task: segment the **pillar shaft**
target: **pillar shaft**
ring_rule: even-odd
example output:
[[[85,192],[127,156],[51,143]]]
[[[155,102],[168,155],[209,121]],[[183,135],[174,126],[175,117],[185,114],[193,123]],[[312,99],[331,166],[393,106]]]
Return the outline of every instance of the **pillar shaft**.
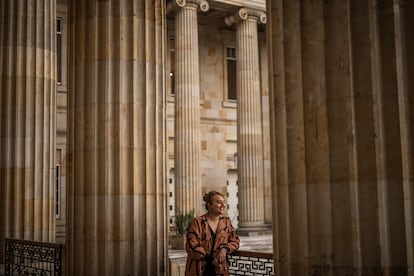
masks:
[[[194,3],[188,3],[176,11],[175,20],[176,35],[175,39],[176,69],[175,89],[176,93],[175,100],[175,170],[176,174],[175,187],[175,207],[185,212],[195,209],[197,214],[199,210],[198,206],[201,196],[200,157],[200,109],[199,64],[198,33],[197,16],[197,5]]]
[[[237,28],[237,105],[238,127],[238,168],[239,190],[239,223],[240,229],[259,226],[263,226],[264,222],[264,205],[263,182],[263,155],[261,115],[261,98],[259,68],[257,21],[256,17],[249,17],[240,21]]]
[[[72,161],[69,171],[68,208],[68,275],[161,275],[166,266],[166,230],[164,217],[166,196],[163,186],[163,143],[162,99],[163,85],[162,80],[164,24],[163,1],[131,1],[123,0],[95,1],[73,0],[70,4],[72,38],[70,46],[71,54],[70,75],[69,120],[71,128],[69,150]]]
[[[55,71],[55,35],[56,13],[55,0],[43,1],[19,1],[9,0],[0,2],[0,138],[0,260],[3,261],[4,245],[4,237],[53,242],[55,235],[54,183],[55,123],[54,119],[55,107],[56,76]]]
[[[399,4],[394,1],[383,2],[374,0],[317,2],[308,1],[268,0],[266,8],[271,17],[268,30],[270,91],[270,108],[272,115],[272,157],[273,177],[272,186],[273,206],[275,275],[302,275],[307,274],[330,275],[414,275],[413,264],[413,142],[413,95],[414,79],[407,77],[414,71],[413,52],[406,50],[413,48],[414,40],[412,33],[414,5]]]

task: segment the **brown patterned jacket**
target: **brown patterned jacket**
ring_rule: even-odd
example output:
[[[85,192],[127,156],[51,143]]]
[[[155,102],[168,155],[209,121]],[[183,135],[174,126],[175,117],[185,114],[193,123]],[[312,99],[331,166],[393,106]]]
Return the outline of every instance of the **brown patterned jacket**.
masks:
[[[238,250],[240,243],[240,241],[235,229],[232,225],[229,217],[221,216],[217,227],[215,242],[212,244],[207,218],[207,213],[194,219],[191,223],[187,231],[186,248],[187,254],[186,271],[185,276],[198,276],[203,275],[204,268],[206,264],[205,257],[206,253],[210,253],[213,246],[213,256],[217,256],[221,248],[225,248],[228,255]],[[220,275],[229,276],[229,262],[227,257],[225,263],[215,265],[216,275]]]

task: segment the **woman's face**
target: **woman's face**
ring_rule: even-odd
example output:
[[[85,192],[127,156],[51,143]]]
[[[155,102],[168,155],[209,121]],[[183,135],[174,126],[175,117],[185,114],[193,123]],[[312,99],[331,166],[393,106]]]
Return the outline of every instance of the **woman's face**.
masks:
[[[214,195],[211,199],[209,207],[210,207],[209,209],[210,213],[214,214],[219,215],[223,214],[226,207],[226,204],[223,197],[219,195]]]

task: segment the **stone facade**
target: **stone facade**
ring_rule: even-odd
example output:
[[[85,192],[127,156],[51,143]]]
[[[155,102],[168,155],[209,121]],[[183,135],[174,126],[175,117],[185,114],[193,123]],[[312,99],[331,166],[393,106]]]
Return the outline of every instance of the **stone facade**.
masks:
[[[170,216],[168,195],[190,196],[189,200],[172,201],[172,210],[177,206],[202,210],[201,194],[214,188],[227,194],[232,218],[240,211],[241,225],[246,228],[273,223],[274,258],[277,275],[414,275],[413,96],[413,36],[414,4],[410,1],[363,0],[359,1],[311,1],[267,0],[266,25],[245,26],[244,9],[251,10],[260,23],[265,1],[195,0],[169,2],[161,0],[125,1],[46,0],[42,1],[5,0],[0,2],[0,259],[4,260],[4,236],[65,243],[65,275],[166,275],[169,265],[168,243]],[[176,11],[191,5],[191,27],[197,29],[181,35],[198,53],[181,48],[181,58],[171,60],[177,34]],[[239,102],[229,99],[233,92],[226,83],[233,57],[236,61],[239,75],[237,98],[245,100],[242,109]],[[178,112],[184,112],[184,119],[198,120],[191,127],[175,125]],[[180,150],[183,158],[190,152],[193,159],[178,164],[175,144],[186,143]],[[252,50],[257,41],[257,49],[237,58],[241,44]],[[247,141],[241,141],[239,126],[248,126]],[[183,76],[194,74],[192,80],[169,78],[170,72]],[[189,175],[187,169],[191,170],[193,186],[182,180]],[[192,131],[191,138],[178,138],[177,130],[183,134]],[[176,100],[181,96],[190,96],[192,102]],[[57,38],[59,17],[63,35]],[[239,87],[241,83],[255,84],[254,88]],[[182,272],[182,263],[170,263]],[[261,120],[254,117],[260,107]],[[258,67],[247,64],[250,57]]]
[[[200,214],[205,213],[201,195],[210,190],[217,190],[228,196],[227,200],[229,209],[228,214],[232,219],[234,224],[238,225],[239,206],[237,178],[237,151],[237,101],[228,98],[229,94],[227,80],[228,70],[226,60],[227,48],[236,49],[237,42],[235,26],[228,26],[222,18],[209,15],[216,7],[212,6],[210,11],[204,12],[200,11],[198,15],[199,79],[199,88],[200,124],[199,128],[200,138],[200,156],[201,192],[196,201]],[[169,182],[169,188],[171,196],[169,201],[170,209],[170,226],[173,227],[174,208],[176,207],[176,198],[174,186],[177,185],[174,148],[175,142],[179,140],[175,135],[175,103],[178,91],[174,91],[174,83],[177,84],[176,76],[178,63],[176,56],[176,32],[177,27],[174,22],[174,13],[172,12],[169,17],[167,33],[168,41],[167,72],[171,73],[167,81],[167,138]],[[258,58],[257,62],[260,67],[258,71],[258,93],[259,107],[262,111],[260,120],[263,120],[261,142],[265,152],[261,158],[264,165],[260,170],[263,177],[262,186],[267,192],[262,192],[259,201],[271,211],[270,190],[270,160],[269,125],[267,71],[267,55],[265,34],[262,27],[256,39],[260,51],[257,50]],[[270,211],[265,219],[267,223],[271,222]]]

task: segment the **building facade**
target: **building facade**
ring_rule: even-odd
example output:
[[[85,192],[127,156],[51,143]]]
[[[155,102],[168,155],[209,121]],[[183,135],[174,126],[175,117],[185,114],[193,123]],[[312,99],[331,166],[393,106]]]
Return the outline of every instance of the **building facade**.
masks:
[[[65,275],[168,275],[168,241],[175,209],[203,213],[202,194],[211,189],[222,191],[227,197],[230,216],[242,234],[264,231],[272,224],[276,275],[414,275],[414,216],[413,151],[414,99],[412,73],[414,69],[413,49],[414,4],[410,1],[382,0],[345,1],[235,0],[179,0],[175,1],[77,0],[13,1],[0,1],[0,256],[3,261],[4,237],[65,243]]]
[[[237,142],[237,97],[236,84],[237,80],[236,35],[237,30],[235,25],[226,24],[224,17],[233,15],[236,8],[234,3],[220,4],[209,1],[209,8],[204,12],[200,10],[197,16],[197,35],[196,42],[198,46],[198,63],[199,71],[198,96],[199,116],[191,115],[199,118],[198,127],[199,141],[195,144],[199,145],[199,151],[200,189],[196,201],[199,205],[198,214],[205,213],[199,194],[203,194],[210,190],[218,190],[226,196],[228,208],[228,213],[234,224],[238,226],[238,211]],[[175,201],[185,202],[181,199],[175,199],[175,186],[181,184],[176,182],[175,149],[175,142],[180,139],[175,138],[175,112],[176,90],[183,86],[178,82],[176,74],[179,66],[189,67],[192,65],[182,65],[176,57],[177,31],[175,21],[179,7],[167,9],[167,48],[166,65],[167,79],[166,83],[167,121],[167,140],[169,183],[170,192],[169,196],[170,224],[174,225],[174,219]],[[258,81],[260,86],[256,91],[260,101],[258,108],[261,114],[261,137],[260,143],[263,147],[261,175],[263,173],[262,187],[260,201],[270,212],[271,208],[270,194],[270,160],[269,125],[267,73],[267,54],[265,32],[263,23],[258,29],[256,42],[259,48],[256,53],[258,65]],[[271,223],[271,212],[263,219],[267,224]],[[192,161],[184,167],[190,170],[196,162]],[[184,155],[192,151],[186,148],[182,150]],[[264,12],[265,8],[264,2],[259,6]],[[178,160],[178,166],[182,166],[183,161]],[[181,204],[178,209],[186,209]],[[194,208],[192,203],[190,209]]]

